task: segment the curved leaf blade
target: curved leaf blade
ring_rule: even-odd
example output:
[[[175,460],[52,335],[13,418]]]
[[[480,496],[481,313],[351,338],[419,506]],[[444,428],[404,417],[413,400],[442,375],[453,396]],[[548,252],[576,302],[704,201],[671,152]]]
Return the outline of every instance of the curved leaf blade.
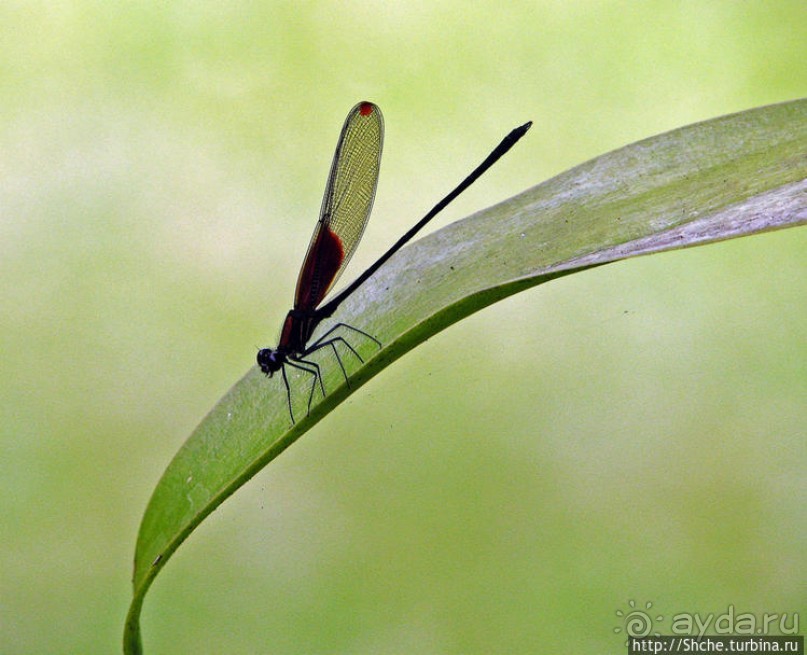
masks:
[[[285,391],[278,376],[268,381],[254,366],[215,406],[175,456],[155,489],[139,530],[133,579],[134,593],[125,628],[124,651],[140,654],[139,616],[145,593],[173,552],[211,511],[350,394],[401,355],[449,325],[498,300],[561,275],[637,255],[702,244],[807,222],[807,100],[802,99],[722,117],[656,136],[596,158],[504,202],[451,225],[403,249],[345,303],[332,320],[356,325],[378,337],[384,346],[350,377],[352,389],[341,383],[337,366],[322,370],[330,394],[313,408],[310,416],[290,426]]]

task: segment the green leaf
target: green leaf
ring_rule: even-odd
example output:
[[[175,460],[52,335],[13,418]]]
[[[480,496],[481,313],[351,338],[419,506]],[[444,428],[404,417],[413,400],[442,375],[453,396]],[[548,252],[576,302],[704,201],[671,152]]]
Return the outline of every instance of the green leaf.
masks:
[[[216,405],[174,457],[154,491],[138,535],[133,580],[134,594],[124,633],[124,652],[141,653],[139,616],[146,590],[176,549],[209,513],[354,391],[409,350],[451,324],[511,294],[576,271],[638,255],[701,244],[807,222],[807,100],[799,100],[719,118],[647,139],[594,159],[502,203],[453,224],[403,249],[354,294],[324,326],[340,321],[359,327],[381,340],[382,349],[357,336],[356,342],[367,363],[360,367],[348,352],[342,356],[351,375],[349,389],[333,359],[323,361],[323,378],[329,393],[324,399],[317,395],[309,417],[304,415],[310,376],[292,377],[297,425],[289,421],[285,389],[280,375],[268,380],[254,366]]]

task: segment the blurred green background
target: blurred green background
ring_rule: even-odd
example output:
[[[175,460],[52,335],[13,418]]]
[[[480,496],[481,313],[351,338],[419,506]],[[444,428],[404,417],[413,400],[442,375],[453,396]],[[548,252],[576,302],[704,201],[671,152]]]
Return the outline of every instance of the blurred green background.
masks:
[[[255,347],[274,344],[318,210],[333,149],[346,111],[361,98],[379,103],[386,117],[386,148],[374,217],[345,280],[352,278],[473,167],[510,128],[532,118],[536,125],[525,140],[437,222],[442,226],[611,149],[694,121],[805,95],[805,2],[459,2],[407,3],[137,2],[89,1],[0,4],[0,278],[2,369],[0,388],[0,653],[98,653],[119,651],[138,522],[160,473],[206,411],[254,363]],[[519,294],[441,333],[373,380],[216,511],[175,555],[146,598],[142,629],[147,653],[623,653],[624,621],[631,600],[666,618],[680,612],[803,612],[807,609],[807,487],[806,230],[796,229],[606,266]]]

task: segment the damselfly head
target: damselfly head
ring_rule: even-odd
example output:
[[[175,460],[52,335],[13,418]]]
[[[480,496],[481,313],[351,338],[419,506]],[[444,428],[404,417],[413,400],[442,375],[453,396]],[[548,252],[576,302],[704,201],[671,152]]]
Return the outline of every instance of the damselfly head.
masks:
[[[266,348],[259,351],[257,355],[257,363],[263,373],[269,377],[282,368],[286,360],[286,355],[283,351]]]

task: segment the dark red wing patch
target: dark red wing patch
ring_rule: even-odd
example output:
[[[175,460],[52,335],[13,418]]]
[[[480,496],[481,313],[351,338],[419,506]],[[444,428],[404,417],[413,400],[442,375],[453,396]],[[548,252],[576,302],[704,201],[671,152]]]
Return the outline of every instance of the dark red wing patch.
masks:
[[[342,242],[339,237],[324,225],[319,231],[314,242],[311,247],[298,281],[298,290],[295,305],[295,309],[312,309],[319,305],[330,288],[343,262],[345,253]]]

